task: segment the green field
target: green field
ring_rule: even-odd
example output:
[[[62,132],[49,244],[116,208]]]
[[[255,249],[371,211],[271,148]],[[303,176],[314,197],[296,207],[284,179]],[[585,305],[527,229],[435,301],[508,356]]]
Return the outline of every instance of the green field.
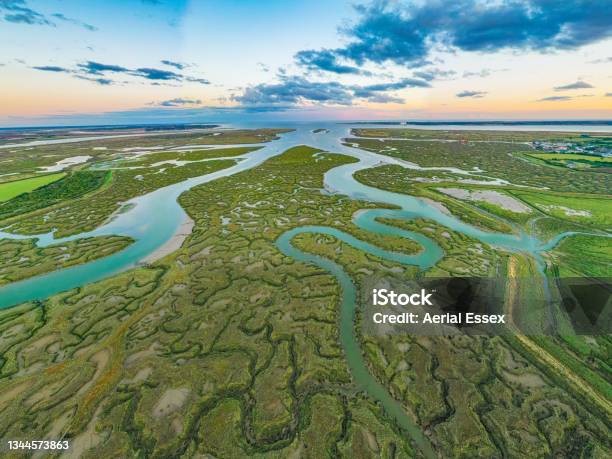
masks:
[[[22,194],[27,193],[41,187],[49,184],[62,178],[67,174],[63,173],[43,175],[22,180],[8,182],[0,184],[0,202],[7,201]]]
[[[513,195],[521,199],[530,205],[535,207],[542,212],[557,218],[591,226],[601,227],[603,229],[608,229],[612,227],[612,211],[611,198],[607,197],[563,195],[559,194],[513,191]]]
[[[61,202],[65,203],[70,200],[80,197],[101,187],[111,178],[111,173],[106,171],[77,171],[58,180],[29,192],[21,194],[10,200],[0,204],[0,220],[7,219],[24,213],[46,208]]]
[[[535,154],[531,154],[529,155],[537,158],[547,160],[582,160],[587,161],[608,163],[612,163],[612,157],[604,157],[588,155],[567,153],[568,154],[558,153],[537,153]]]
[[[556,258],[561,276],[575,276],[612,277],[612,238],[608,237],[580,235],[576,235],[565,239],[555,249],[551,255]]]
[[[556,167],[560,167],[577,170],[586,170],[599,171],[609,173],[610,166],[612,165],[612,157],[605,157],[592,155],[573,153],[529,153],[524,156],[539,161],[540,161],[549,166]]]

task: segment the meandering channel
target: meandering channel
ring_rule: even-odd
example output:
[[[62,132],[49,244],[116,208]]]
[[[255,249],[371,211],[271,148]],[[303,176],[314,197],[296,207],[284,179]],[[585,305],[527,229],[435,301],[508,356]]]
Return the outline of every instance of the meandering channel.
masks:
[[[425,263],[429,256],[424,254],[414,257],[384,250],[360,240],[341,231],[331,228],[319,226],[305,226],[292,229],[282,234],[277,241],[277,247],[286,255],[300,261],[316,265],[333,275],[339,282],[342,292],[342,299],[340,309],[340,341],[345,353],[348,366],[357,385],[383,406],[385,412],[395,420],[401,428],[408,432],[416,445],[426,457],[432,458],[437,457],[429,441],[404,409],[401,403],[395,400],[388,391],[369,371],[362,355],[360,345],[355,333],[354,321],[357,292],[352,280],[340,265],[328,259],[301,251],[292,245],[291,241],[297,235],[306,233],[325,234],[333,236],[358,249],[363,250],[388,260],[406,264],[416,264]]]

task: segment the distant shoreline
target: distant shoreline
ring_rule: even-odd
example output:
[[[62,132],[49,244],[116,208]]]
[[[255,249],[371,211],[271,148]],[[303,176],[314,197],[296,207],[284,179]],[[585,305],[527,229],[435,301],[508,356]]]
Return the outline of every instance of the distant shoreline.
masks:
[[[0,131],[26,131],[49,130],[56,130],[75,129],[108,131],[123,129],[142,129],[146,131],[169,130],[202,129],[210,129],[222,126],[218,123],[156,123],[152,124],[140,123],[132,124],[102,124],[80,125],[66,125],[34,126],[0,127]]]
[[[342,125],[396,125],[437,126],[442,125],[465,126],[495,125],[504,126],[528,126],[539,125],[560,126],[571,125],[575,126],[612,125],[612,120],[596,120],[591,119],[587,120],[463,120],[359,120],[351,121],[329,120],[291,121],[269,121],[268,125],[295,124],[314,124],[326,123]],[[149,131],[197,129],[209,129],[232,125],[241,123],[224,123],[212,122],[210,123],[159,123],[149,124],[145,123],[121,124],[101,124],[33,126],[0,126],[0,132],[21,131],[57,131],[74,129],[110,131],[124,129],[141,129]]]
[[[402,125],[437,126],[441,125],[464,126],[496,125],[503,126],[538,126],[542,125],[559,126],[577,126],[608,125],[612,125],[612,120],[555,120],[533,121],[528,121],[372,121],[344,122],[341,124],[352,124],[359,125],[363,124],[378,125]]]

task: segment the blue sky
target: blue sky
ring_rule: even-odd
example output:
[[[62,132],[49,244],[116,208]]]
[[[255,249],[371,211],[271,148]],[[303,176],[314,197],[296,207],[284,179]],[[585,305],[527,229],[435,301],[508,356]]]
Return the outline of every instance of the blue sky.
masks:
[[[205,1],[145,0],[0,0],[0,71],[3,83],[0,89],[0,125],[69,124],[147,122],[320,119],[530,119],[612,118],[612,9],[608,0],[563,1],[539,0],[369,1],[209,0]]]

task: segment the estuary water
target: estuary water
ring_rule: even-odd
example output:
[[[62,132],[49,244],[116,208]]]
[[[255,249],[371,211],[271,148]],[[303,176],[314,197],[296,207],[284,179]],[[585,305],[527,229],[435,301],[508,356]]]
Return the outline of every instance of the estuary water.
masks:
[[[52,233],[30,236],[17,235],[6,231],[0,231],[0,238],[22,239],[36,237],[41,247],[88,237],[111,235],[128,236],[136,241],[125,249],[109,256],[83,264],[59,270],[0,287],[0,308],[6,308],[27,301],[44,299],[54,294],[100,280],[122,271],[132,268],[171,239],[185,219],[186,214],[177,201],[180,194],[196,186],[252,168],[294,146],[307,145],[327,151],[345,154],[357,158],[358,162],[336,167],[325,174],[325,185],[328,190],[362,200],[391,204],[400,207],[400,211],[372,210],[361,213],[355,217],[355,223],[369,231],[412,238],[425,248],[419,255],[410,258],[410,263],[424,268],[433,265],[442,255],[442,251],[434,241],[422,235],[383,225],[375,221],[376,216],[410,219],[420,217],[434,220],[440,224],[489,244],[505,249],[527,252],[536,256],[554,246],[565,233],[550,241],[541,241],[525,233],[519,235],[486,232],[445,213],[421,199],[373,188],[357,182],[352,176],[356,171],[382,164],[396,164],[403,167],[428,170],[401,160],[344,145],[341,140],[350,135],[351,126],[328,123],[294,125],[295,130],[281,135],[280,139],[264,144],[263,148],[239,157],[237,164],[226,169],[171,185],[131,200],[125,203],[128,210],[115,216],[111,221],[91,231],[55,240]],[[478,173],[450,167],[437,167],[432,169],[464,174],[470,176]],[[325,127],[327,131],[316,133],[311,132],[318,127]],[[358,241],[366,252],[370,249]]]
[[[411,219],[426,218],[485,243],[502,249],[529,253],[543,266],[541,254],[551,249],[563,238],[574,233],[562,233],[547,241],[543,241],[523,232],[516,234],[507,234],[487,232],[466,223],[421,199],[373,188],[357,182],[353,177],[354,172],[384,164],[395,164],[406,168],[443,170],[483,179],[481,171],[466,171],[452,167],[422,168],[408,162],[342,144],[342,139],[349,136],[351,126],[326,123],[293,125],[294,131],[281,135],[281,139],[264,144],[263,148],[239,157],[235,165],[226,169],[171,185],[126,202],[126,210],[95,230],[55,240],[52,233],[37,235],[37,243],[40,247],[82,238],[109,235],[119,235],[132,237],[136,241],[122,251],[94,261],[52,272],[0,287],[0,308],[6,308],[28,301],[45,299],[54,294],[100,280],[134,267],[170,240],[185,219],[186,214],[177,201],[180,194],[196,186],[250,169],[294,146],[307,145],[326,151],[340,153],[354,157],[359,161],[331,169],[324,176],[326,190],[356,199],[395,205],[398,209],[369,209],[354,214],[354,223],[367,231],[411,239],[420,244],[422,250],[416,254],[408,255],[382,249],[337,229],[323,226],[303,226],[291,229],[280,236],[275,244],[286,255],[307,263],[318,265],[336,277],[342,288],[342,301],[340,313],[340,340],[346,355],[347,362],[357,386],[382,405],[387,413],[409,434],[414,444],[425,457],[436,457],[429,441],[406,411],[370,373],[364,360],[354,328],[356,296],[356,287],[342,267],[330,260],[301,251],[292,245],[292,240],[296,235],[306,233],[331,235],[360,250],[390,261],[425,269],[434,265],[445,255],[436,242],[424,235],[383,224],[377,218]],[[14,234],[0,231],[0,238],[24,239],[34,237]],[[315,128],[326,128],[325,132],[312,133]]]

